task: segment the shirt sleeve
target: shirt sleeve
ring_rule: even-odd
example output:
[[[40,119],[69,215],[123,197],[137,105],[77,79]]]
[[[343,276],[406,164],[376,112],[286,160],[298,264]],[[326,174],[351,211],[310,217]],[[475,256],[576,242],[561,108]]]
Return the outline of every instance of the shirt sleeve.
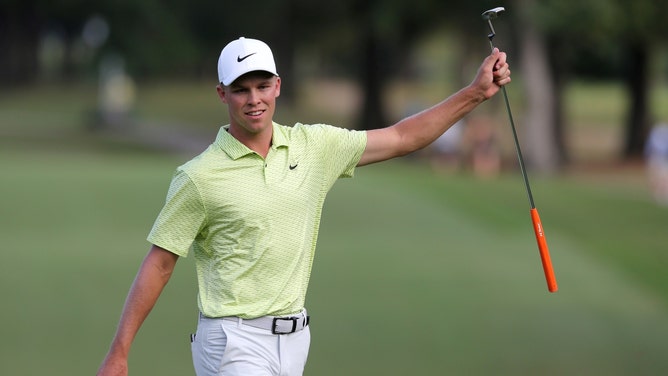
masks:
[[[185,172],[179,169],[174,175],[168,191],[166,202],[158,216],[147,238],[148,241],[171,252],[183,257],[187,256],[193,242],[203,227],[205,216],[205,212],[201,197],[196,186]]]
[[[328,180],[335,180],[339,178],[344,178],[353,177],[355,169],[366,147],[367,137],[366,131],[361,131],[353,130],[331,126],[323,126],[322,130],[324,143],[323,148],[329,168],[328,173],[334,174],[328,177]]]

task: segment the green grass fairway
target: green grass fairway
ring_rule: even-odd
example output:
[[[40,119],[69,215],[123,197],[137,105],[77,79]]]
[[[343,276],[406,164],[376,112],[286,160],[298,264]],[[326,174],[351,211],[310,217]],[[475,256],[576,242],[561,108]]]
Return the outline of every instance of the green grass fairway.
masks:
[[[642,169],[583,171],[547,178],[529,175],[544,226],[560,291],[554,294],[547,293],[521,178],[516,172],[488,182],[465,175],[437,175],[418,161],[402,160],[358,169],[355,178],[338,182],[326,202],[307,306],[312,316],[312,347],[305,375],[614,375],[668,375],[668,208],[655,206],[649,198]],[[96,102],[94,87],[54,85],[0,93],[0,242],[3,256],[0,266],[0,335],[0,375],[25,376],[41,375],[64,376],[93,375],[109,346],[128,288],[150,244],[144,240],[163,202],[174,168],[188,157],[153,153],[82,131]],[[193,260],[184,258],[136,340],[130,358],[131,375],[193,375],[188,336],[196,327],[196,290]],[[566,97],[575,157],[595,153],[595,160],[611,153],[593,141],[616,140],[623,99],[618,86],[572,85]],[[210,83],[142,86],[137,114],[150,122],[187,123],[204,130],[224,115]],[[320,114],[308,113],[307,117],[322,119]]]
[[[437,176],[422,165],[401,161],[358,169],[356,178],[338,182],[327,201],[307,304],[312,316],[312,347],[306,375],[655,375],[668,373],[668,283],[665,275],[668,210],[653,206],[643,188],[612,179],[535,179],[532,183],[550,247],[560,291],[554,295],[547,292],[534,239],[526,199],[519,175],[505,176],[495,181],[480,181],[467,176]],[[163,202],[172,171],[183,160],[159,155],[74,148],[45,152],[3,146],[0,150],[0,171],[4,172],[0,192],[0,238],[4,252],[0,267],[1,311],[0,375],[92,375],[108,348],[128,287],[149,245],[143,240]],[[130,361],[131,375],[192,375],[188,335],[196,326],[195,285],[192,259],[180,260],[175,275],[136,340]]]
[[[311,366],[312,374],[325,375],[375,374],[474,375],[653,375],[668,372],[668,312],[665,290],[640,281],[619,261],[593,251],[598,245],[592,239],[569,231],[575,226],[626,245],[641,227],[649,226],[662,243],[667,239],[662,227],[667,223],[668,215],[633,195],[606,192],[616,205],[598,213],[594,226],[588,213],[606,197],[592,198],[592,186],[536,180],[535,191],[537,202],[546,204],[541,212],[560,288],[556,295],[547,292],[530,223],[528,207],[518,175],[490,183],[464,178],[437,178],[418,166],[396,164],[359,169],[357,179],[340,183],[329,199],[309,301],[317,319],[323,320],[322,329],[314,325],[315,339]],[[625,227],[605,228],[620,222],[618,210],[630,199],[647,216],[658,215],[656,223],[636,222]],[[665,265],[665,246],[656,242],[654,249],[627,248],[627,259],[646,256]],[[561,211],[568,211],[569,217],[561,217]]]

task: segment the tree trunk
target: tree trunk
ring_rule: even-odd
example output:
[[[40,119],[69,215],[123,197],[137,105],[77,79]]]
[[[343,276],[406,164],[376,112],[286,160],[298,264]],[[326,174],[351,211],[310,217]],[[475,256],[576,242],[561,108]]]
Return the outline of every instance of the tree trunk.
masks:
[[[649,48],[644,42],[630,42],[626,49],[629,62],[626,74],[626,82],[630,98],[630,107],[626,122],[625,143],[623,157],[628,160],[642,156],[645,141],[650,124],[648,99],[649,93]]]
[[[0,10],[0,56],[0,86],[17,85],[26,83],[36,80],[39,72],[38,57],[38,49],[40,25],[35,6],[25,2],[12,4]]]
[[[277,64],[278,72],[281,78],[281,101],[283,104],[290,105],[294,104],[296,96],[297,78],[295,75],[295,42],[298,38],[295,35],[295,25],[297,21],[294,16],[296,13],[294,1],[287,1],[284,6],[278,8],[277,12],[281,12],[275,16],[284,21],[281,27],[281,32],[266,38],[271,40],[272,36],[276,44],[272,48]]]
[[[523,132],[526,136],[525,143],[520,142],[526,151],[527,166],[542,172],[550,173],[555,171],[560,167],[562,160],[559,149],[559,140],[562,136],[557,123],[559,116],[559,100],[549,63],[548,52],[544,37],[527,14],[519,14],[519,35],[521,68],[527,99],[527,109],[525,114]],[[520,1],[525,4],[531,1]]]
[[[357,129],[367,130],[381,128],[387,126],[384,111],[382,96],[383,89],[382,84],[387,78],[385,75],[387,69],[383,54],[383,42],[375,28],[375,17],[374,10],[376,5],[375,2],[368,1],[362,3],[359,9],[361,23],[359,26],[361,31],[359,40],[357,56],[361,57],[360,61],[361,67],[359,70],[359,81],[361,85],[363,93],[363,100],[358,120]]]

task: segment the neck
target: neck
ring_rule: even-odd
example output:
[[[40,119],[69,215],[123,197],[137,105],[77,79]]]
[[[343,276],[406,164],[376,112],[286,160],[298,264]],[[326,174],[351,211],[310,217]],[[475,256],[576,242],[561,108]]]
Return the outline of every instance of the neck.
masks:
[[[273,131],[273,127],[269,127],[264,131],[257,133],[249,132],[240,127],[235,127],[231,125],[228,131],[231,135],[244,145],[264,158],[266,158],[272,143]]]

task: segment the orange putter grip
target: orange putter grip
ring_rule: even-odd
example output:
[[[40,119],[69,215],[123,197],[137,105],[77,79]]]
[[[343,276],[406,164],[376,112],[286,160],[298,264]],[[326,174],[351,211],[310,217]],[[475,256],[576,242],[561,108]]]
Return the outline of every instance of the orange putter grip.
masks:
[[[549,292],[556,292],[558,289],[548,248],[542,224],[538,212],[536,208],[532,208],[530,211],[535,234],[539,250],[543,268]]]

